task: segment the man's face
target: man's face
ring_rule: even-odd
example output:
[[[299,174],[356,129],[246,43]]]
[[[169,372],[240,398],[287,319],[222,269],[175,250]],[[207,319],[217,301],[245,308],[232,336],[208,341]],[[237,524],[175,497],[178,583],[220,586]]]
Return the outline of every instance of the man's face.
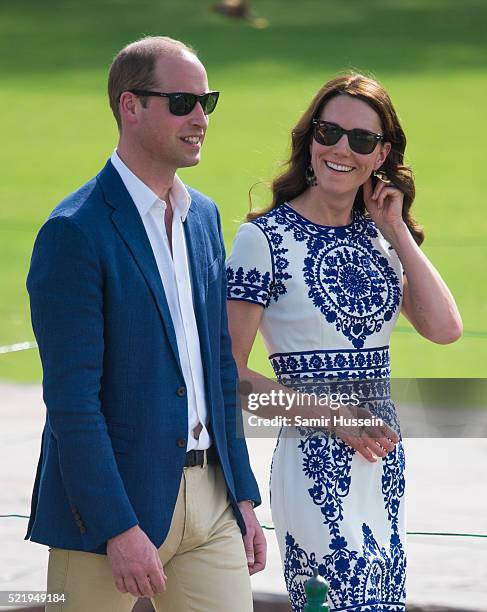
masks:
[[[208,119],[199,102],[188,115],[180,116],[173,115],[169,110],[169,99],[160,97],[148,97],[146,108],[138,101],[138,121],[133,132],[139,145],[154,164],[163,166],[170,171],[175,171],[179,168],[196,165],[200,160],[200,152],[208,124]],[[150,90],[167,93],[186,92],[200,95],[209,91],[206,72],[200,61],[191,53],[186,52],[181,56],[158,58],[154,74],[154,85]]]

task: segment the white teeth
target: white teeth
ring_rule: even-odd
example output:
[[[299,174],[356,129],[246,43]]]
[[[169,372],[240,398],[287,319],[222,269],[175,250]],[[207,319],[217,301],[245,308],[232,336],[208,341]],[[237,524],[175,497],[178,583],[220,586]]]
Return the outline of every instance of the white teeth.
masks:
[[[191,144],[198,144],[200,141],[200,137],[196,136],[190,136],[182,139],[185,141]]]
[[[349,172],[353,170],[353,167],[337,164],[327,161],[325,161],[325,164],[330,168],[337,171],[342,172]]]

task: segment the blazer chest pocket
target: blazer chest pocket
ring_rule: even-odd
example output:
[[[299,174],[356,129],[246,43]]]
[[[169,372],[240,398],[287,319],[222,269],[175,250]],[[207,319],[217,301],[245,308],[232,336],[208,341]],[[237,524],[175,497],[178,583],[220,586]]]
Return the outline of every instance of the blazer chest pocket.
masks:
[[[215,281],[220,277],[222,266],[221,261],[218,256],[208,267],[207,271],[208,285],[209,285]]]
[[[131,451],[134,434],[134,430],[132,426],[107,420],[107,428],[111,441],[114,452],[120,454],[125,454]]]

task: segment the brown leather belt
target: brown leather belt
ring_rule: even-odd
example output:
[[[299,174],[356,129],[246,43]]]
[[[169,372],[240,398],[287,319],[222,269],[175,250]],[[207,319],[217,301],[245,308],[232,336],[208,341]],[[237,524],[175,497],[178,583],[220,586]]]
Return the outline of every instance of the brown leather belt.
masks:
[[[219,463],[217,450],[215,446],[211,446],[206,450],[191,450],[186,453],[186,458],[184,467],[204,466],[204,462],[205,452],[207,457],[207,464],[211,464],[213,465]]]

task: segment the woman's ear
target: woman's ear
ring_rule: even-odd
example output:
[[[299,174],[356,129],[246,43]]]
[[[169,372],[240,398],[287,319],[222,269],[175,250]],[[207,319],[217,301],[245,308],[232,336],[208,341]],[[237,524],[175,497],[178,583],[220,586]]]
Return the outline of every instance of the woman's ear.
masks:
[[[374,165],[374,170],[376,170],[380,168],[383,164],[391,150],[391,143],[387,142],[385,142],[382,147],[379,155]]]

